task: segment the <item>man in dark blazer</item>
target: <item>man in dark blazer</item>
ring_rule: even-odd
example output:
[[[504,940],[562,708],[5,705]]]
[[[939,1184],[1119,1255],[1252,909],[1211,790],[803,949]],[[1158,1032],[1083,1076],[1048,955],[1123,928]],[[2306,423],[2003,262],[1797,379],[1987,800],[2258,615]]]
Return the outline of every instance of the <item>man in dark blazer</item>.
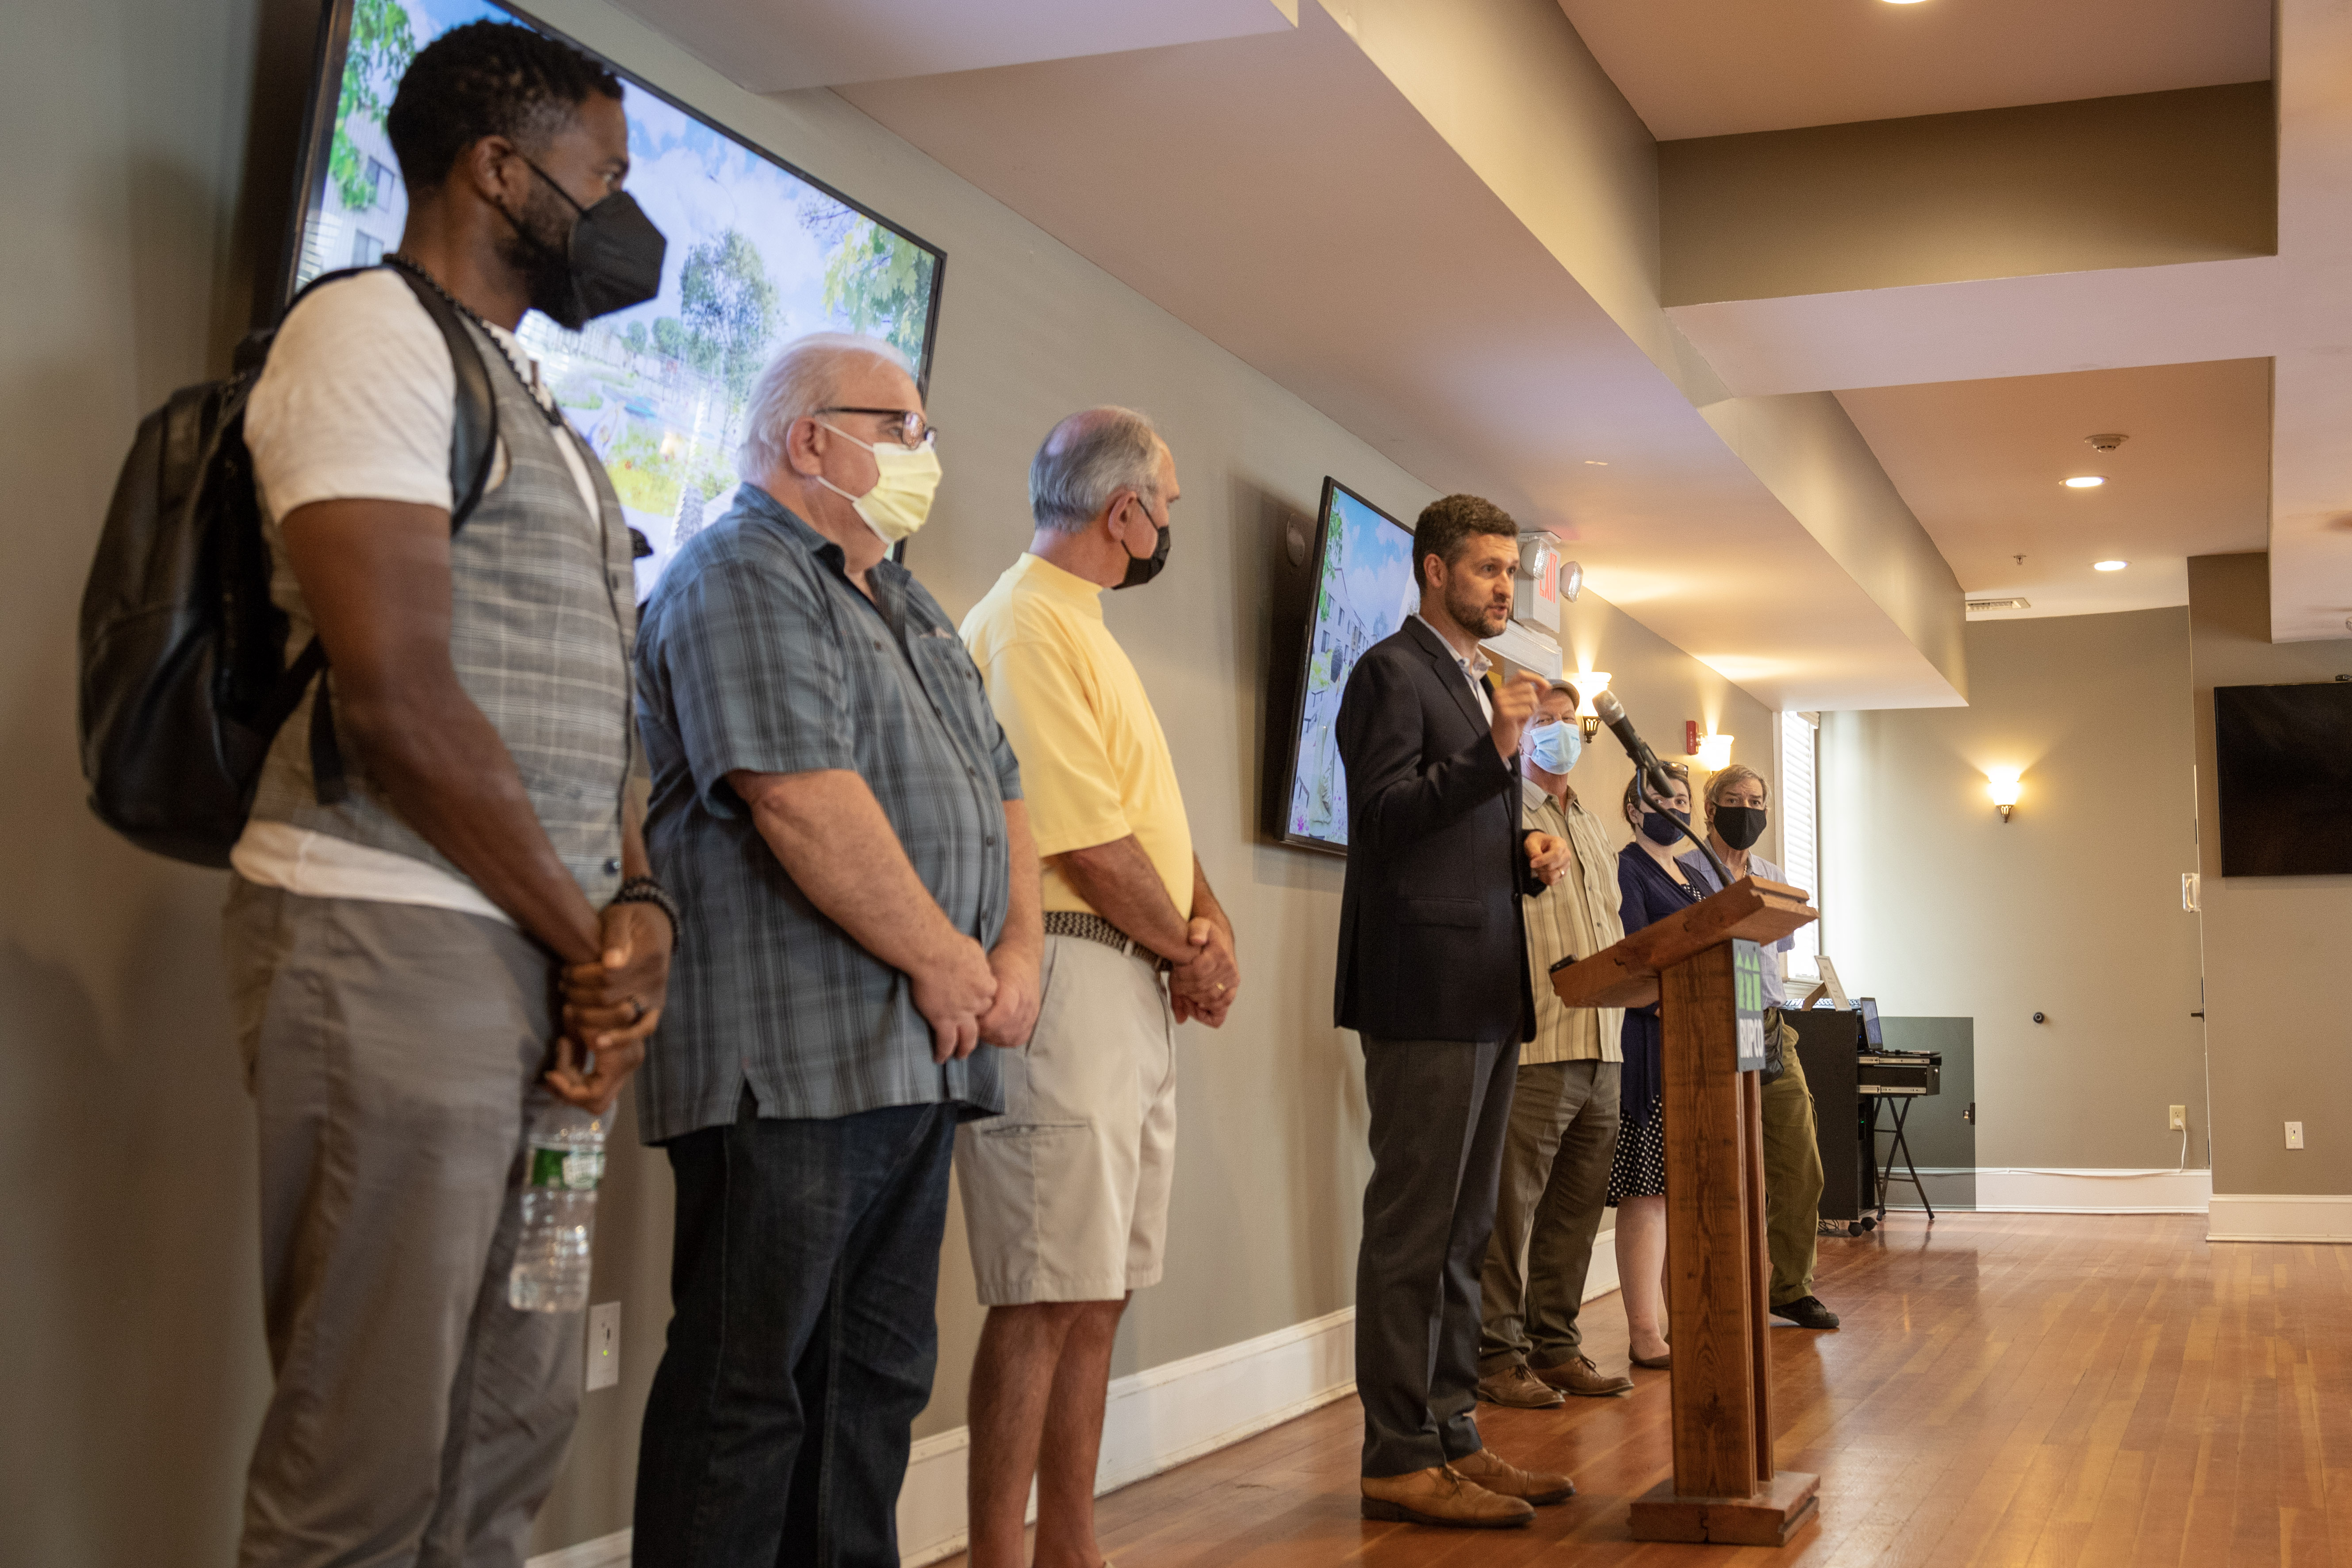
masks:
[[[1516,767],[1521,731],[1548,687],[1531,673],[1496,682],[1479,643],[1502,632],[1511,612],[1517,528],[1507,513],[1481,498],[1454,494],[1423,510],[1412,543],[1422,605],[1399,632],[1367,650],[1350,673],[1336,724],[1349,795],[1349,847],[1337,970],[1336,1021],[1361,1037],[1374,1170],[1367,1189],[1358,1271],[1355,1370],[1365,1416],[1361,1509],[1365,1517],[1460,1527],[1523,1526],[1537,1505],[1565,1500],[1574,1490],[1567,1476],[1525,1472],[1483,1448],[1475,1418],[1481,1263],[1493,1224],[1500,1161],[1519,1047],[1534,1028],[1520,899],[1559,876],[1570,850],[1550,834],[1522,832]]]

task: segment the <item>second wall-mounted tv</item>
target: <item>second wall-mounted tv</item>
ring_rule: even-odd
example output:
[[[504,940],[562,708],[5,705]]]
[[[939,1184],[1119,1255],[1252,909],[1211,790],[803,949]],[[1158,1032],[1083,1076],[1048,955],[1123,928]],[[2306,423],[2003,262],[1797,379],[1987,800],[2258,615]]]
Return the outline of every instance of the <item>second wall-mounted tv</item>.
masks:
[[[945,258],[943,252],[614,67],[624,80],[632,166],[626,187],[668,241],[661,289],[656,300],[566,332],[533,311],[519,332],[568,416],[604,462],[626,510],[656,552],[639,563],[639,591],[647,593],[672,552],[730,500],[750,390],[760,370],[783,342],[811,331],[854,331],[886,339],[903,351],[928,384]],[[418,50],[451,28],[482,19],[517,22],[561,37],[522,11],[478,0],[332,0],[325,13],[286,294],[334,268],[372,264],[399,243],[408,204],[383,123],[400,78]]]
[[[1364,649],[1396,632],[1420,605],[1412,570],[1410,528],[1328,476],[1324,483],[1312,567],[1316,575],[1309,629],[1298,679],[1297,722],[1292,740],[1281,841],[1344,855],[1347,849],[1349,823],[1344,773],[1334,731],[1337,712],[1349,676]]]
[[[2294,876],[2352,874],[2352,682],[2216,688],[2213,695],[2221,867],[2225,877]]]

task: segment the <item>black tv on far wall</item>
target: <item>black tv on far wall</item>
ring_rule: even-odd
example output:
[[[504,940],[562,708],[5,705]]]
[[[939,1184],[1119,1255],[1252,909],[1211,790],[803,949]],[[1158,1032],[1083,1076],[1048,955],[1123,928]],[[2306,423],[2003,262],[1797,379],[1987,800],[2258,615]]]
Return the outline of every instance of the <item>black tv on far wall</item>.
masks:
[[[2214,710],[2222,875],[2229,877],[2352,874],[2352,682],[2216,688]]]
[[[1349,821],[1344,773],[1337,744],[1335,718],[1349,674],[1364,649],[1394,633],[1418,606],[1412,561],[1412,529],[1328,476],[1323,488],[1315,550],[1309,561],[1315,574],[1311,616],[1299,676],[1282,816],[1281,842],[1329,852],[1346,853]]]

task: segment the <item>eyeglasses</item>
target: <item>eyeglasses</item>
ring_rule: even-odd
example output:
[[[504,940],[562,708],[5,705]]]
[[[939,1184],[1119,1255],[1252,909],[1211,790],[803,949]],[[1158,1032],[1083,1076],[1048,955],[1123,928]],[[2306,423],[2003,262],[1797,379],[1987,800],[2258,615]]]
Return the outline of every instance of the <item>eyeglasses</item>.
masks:
[[[916,450],[935,442],[939,431],[919,411],[900,409],[834,405],[818,410],[823,413],[845,413],[875,416],[893,423],[885,430],[884,438],[895,440],[908,449]]]

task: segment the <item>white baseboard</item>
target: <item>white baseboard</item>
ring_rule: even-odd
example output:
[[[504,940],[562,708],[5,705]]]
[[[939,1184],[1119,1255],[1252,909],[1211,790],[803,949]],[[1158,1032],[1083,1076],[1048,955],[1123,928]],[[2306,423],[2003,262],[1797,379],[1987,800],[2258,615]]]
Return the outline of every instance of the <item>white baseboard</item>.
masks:
[[[2042,1169],[1920,1167],[1931,1203],[1957,1178],[1974,1178],[1976,1212],[2084,1214],[2203,1214],[2212,1200],[2210,1171],[2116,1168]],[[1889,1204],[1893,1211],[1918,1211],[1916,1200]],[[1898,1181],[1889,1191],[1908,1193],[1908,1184]]]
[[[1353,1392],[1353,1308],[1118,1379],[1108,1388],[1097,1492],[1106,1493],[1232,1445]],[[970,1430],[961,1427],[914,1442],[898,1507],[898,1528],[904,1568],[919,1568],[961,1551],[967,1542],[966,1488]],[[530,1559],[526,1568],[609,1568],[629,1558],[629,1531]],[[1613,1238],[1604,1231],[1595,1244],[1583,1298],[1588,1301],[1619,1289]]]
[[[2210,1241],[2334,1243],[2352,1243],[2352,1194],[2216,1194],[2211,1197],[2208,1237]]]

